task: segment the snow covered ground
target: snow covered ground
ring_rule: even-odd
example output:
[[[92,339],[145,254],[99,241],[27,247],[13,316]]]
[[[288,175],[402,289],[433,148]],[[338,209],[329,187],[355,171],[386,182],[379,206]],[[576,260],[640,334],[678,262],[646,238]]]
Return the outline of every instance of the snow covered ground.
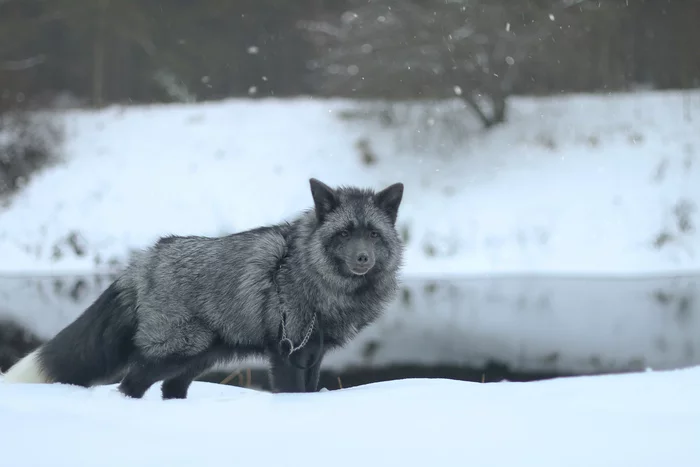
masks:
[[[361,184],[378,188],[399,180],[406,184],[405,200],[399,218],[408,246],[405,277],[477,274],[525,273],[637,275],[700,271],[700,234],[697,209],[700,202],[700,92],[649,92],[633,94],[512,99],[509,123],[486,134],[471,128],[470,117],[457,102],[405,104],[379,119],[355,118],[350,115],[378,109],[380,104],[304,99],[247,101],[235,100],[204,104],[114,108],[98,111],[67,111],[63,116],[68,136],[61,150],[66,162],[37,175],[0,215],[0,274],[25,275],[87,272],[119,268],[132,248],[144,247],[163,234],[223,234],[281,220],[312,204],[307,181],[311,175],[331,184]]]
[[[377,368],[399,364],[452,365],[482,368],[493,362],[505,365],[513,372],[566,373],[587,374],[608,372],[670,369],[700,364],[700,278],[660,278],[625,280],[570,278],[511,278],[423,280],[406,278],[398,299],[376,323],[362,332],[343,349],[332,352],[324,361],[324,368],[342,371],[350,367]],[[9,319],[47,340],[78,316],[108,286],[107,278],[63,277],[54,278],[0,278],[0,319]],[[261,360],[242,363],[243,368],[264,368],[267,364]]]
[[[158,386],[152,387],[144,400],[129,400],[116,393],[114,386],[86,389],[55,385],[0,385],[1,456],[3,465],[27,467],[58,465],[101,467],[258,465],[291,467],[324,464],[336,466],[400,466],[561,467],[697,467],[700,463],[700,367],[681,371],[564,379],[530,383],[469,383],[445,380],[401,380],[313,394],[276,395],[242,388],[195,382],[186,401],[160,401]]]

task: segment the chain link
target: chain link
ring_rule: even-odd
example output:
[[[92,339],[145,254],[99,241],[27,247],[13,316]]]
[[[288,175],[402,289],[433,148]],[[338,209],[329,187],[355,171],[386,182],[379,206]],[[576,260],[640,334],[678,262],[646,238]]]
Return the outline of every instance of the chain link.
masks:
[[[312,317],[309,327],[304,337],[299,345],[295,347],[292,340],[287,335],[286,316],[287,318],[286,306],[281,295],[279,285],[279,273],[282,269],[283,266],[284,256],[280,261],[274,280],[278,297],[280,302],[280,308],[282,331],[281,342],[288,341],[290,346],[290,355],[304,347],[308,342],[314,330],[316,319],[316,312]]]
[[[282,319],[282,340],[286,340],[289,341],[291,346],[290,355],[302,348],[307,344],[313,332],[315,324],[316,318],[316,314],[313,315],[311,322],[307,331],[303,339],[300,344],[296,347],[293,346],[293,341],[287,337],[286,324],[286,312]]]

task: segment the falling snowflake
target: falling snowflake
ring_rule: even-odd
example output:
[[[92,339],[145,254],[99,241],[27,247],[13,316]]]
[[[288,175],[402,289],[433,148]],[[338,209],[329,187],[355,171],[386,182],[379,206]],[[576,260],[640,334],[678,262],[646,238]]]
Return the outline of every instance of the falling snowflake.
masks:
[[[355,12],[347,11],[349,12],[344,12],[341,16],[341,21],[346,24],[347,24],[353,21],[358,18],[358,16]]]
[[[259,52],[259,48],[256,46],[250,46],[249,48],[248,46],[247,52],[250,54],[256,54]]]

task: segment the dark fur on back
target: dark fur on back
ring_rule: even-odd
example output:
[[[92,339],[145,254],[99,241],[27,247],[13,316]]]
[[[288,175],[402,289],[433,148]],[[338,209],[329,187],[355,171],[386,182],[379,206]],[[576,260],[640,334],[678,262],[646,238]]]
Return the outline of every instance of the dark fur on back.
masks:
[[[118,279],[78,318],[39,350],[40,370],[52,381],[88,386],[117,378],[125,373],[119,389],[128,396],[140,398],[153,383],[163,380],[163,398],[185,398],[191,381],[216,363],[253,355],[269,357],[273,389],[284,392],[316,390],[323,351],[319,345],[319,326],[323,326],[325,351],[343,345],[376,319],[396,294],[403,247],[394,225],[404,189],[399,183],[379,192],[351,187],[332,188],[312,178],[310,184],[315,207],[291,221],[217,238],[195,236],[162,238],[153,246],[137,255]],[[289,358],[280,351],[282,309],[287,311],[286,333],[295,346],[300,344],[316,314],[318,320],[308,343]]]

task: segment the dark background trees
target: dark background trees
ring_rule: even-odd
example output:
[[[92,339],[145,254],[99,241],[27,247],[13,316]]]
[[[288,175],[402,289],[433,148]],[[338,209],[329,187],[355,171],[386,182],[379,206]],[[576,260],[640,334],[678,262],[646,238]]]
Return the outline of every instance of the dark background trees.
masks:
[[[658,88],[697,87],[700,76],[700,2],[692,0],[525,0],[521,1],[447,0],[376,1],[358,0],[197,0],[91,0],[0,0],[0,94],[4,102],[43,102],[63,93],[95,107],[112,103],[208,100],[234,96],[275,96],[306,95],[407,98],[454,95],[454,86],[460,86],[464,95],[497,93],[538,94],[558,92],[628,90],[640,85]],[[343,27],[342,18],[349,19],[352,11],[362,17],[363,34],[323,38],[324,31],[310,32],[308,25],[312,23]],[[372,52],[339,57],[338,52],[344,47],[362,46],[364,40]],[[376,18],[393,5],[391,24],[381,28]],[[435,63],[452,61],[452,72],[435,72]],[[328,72],[352,65],[350,77]]]

